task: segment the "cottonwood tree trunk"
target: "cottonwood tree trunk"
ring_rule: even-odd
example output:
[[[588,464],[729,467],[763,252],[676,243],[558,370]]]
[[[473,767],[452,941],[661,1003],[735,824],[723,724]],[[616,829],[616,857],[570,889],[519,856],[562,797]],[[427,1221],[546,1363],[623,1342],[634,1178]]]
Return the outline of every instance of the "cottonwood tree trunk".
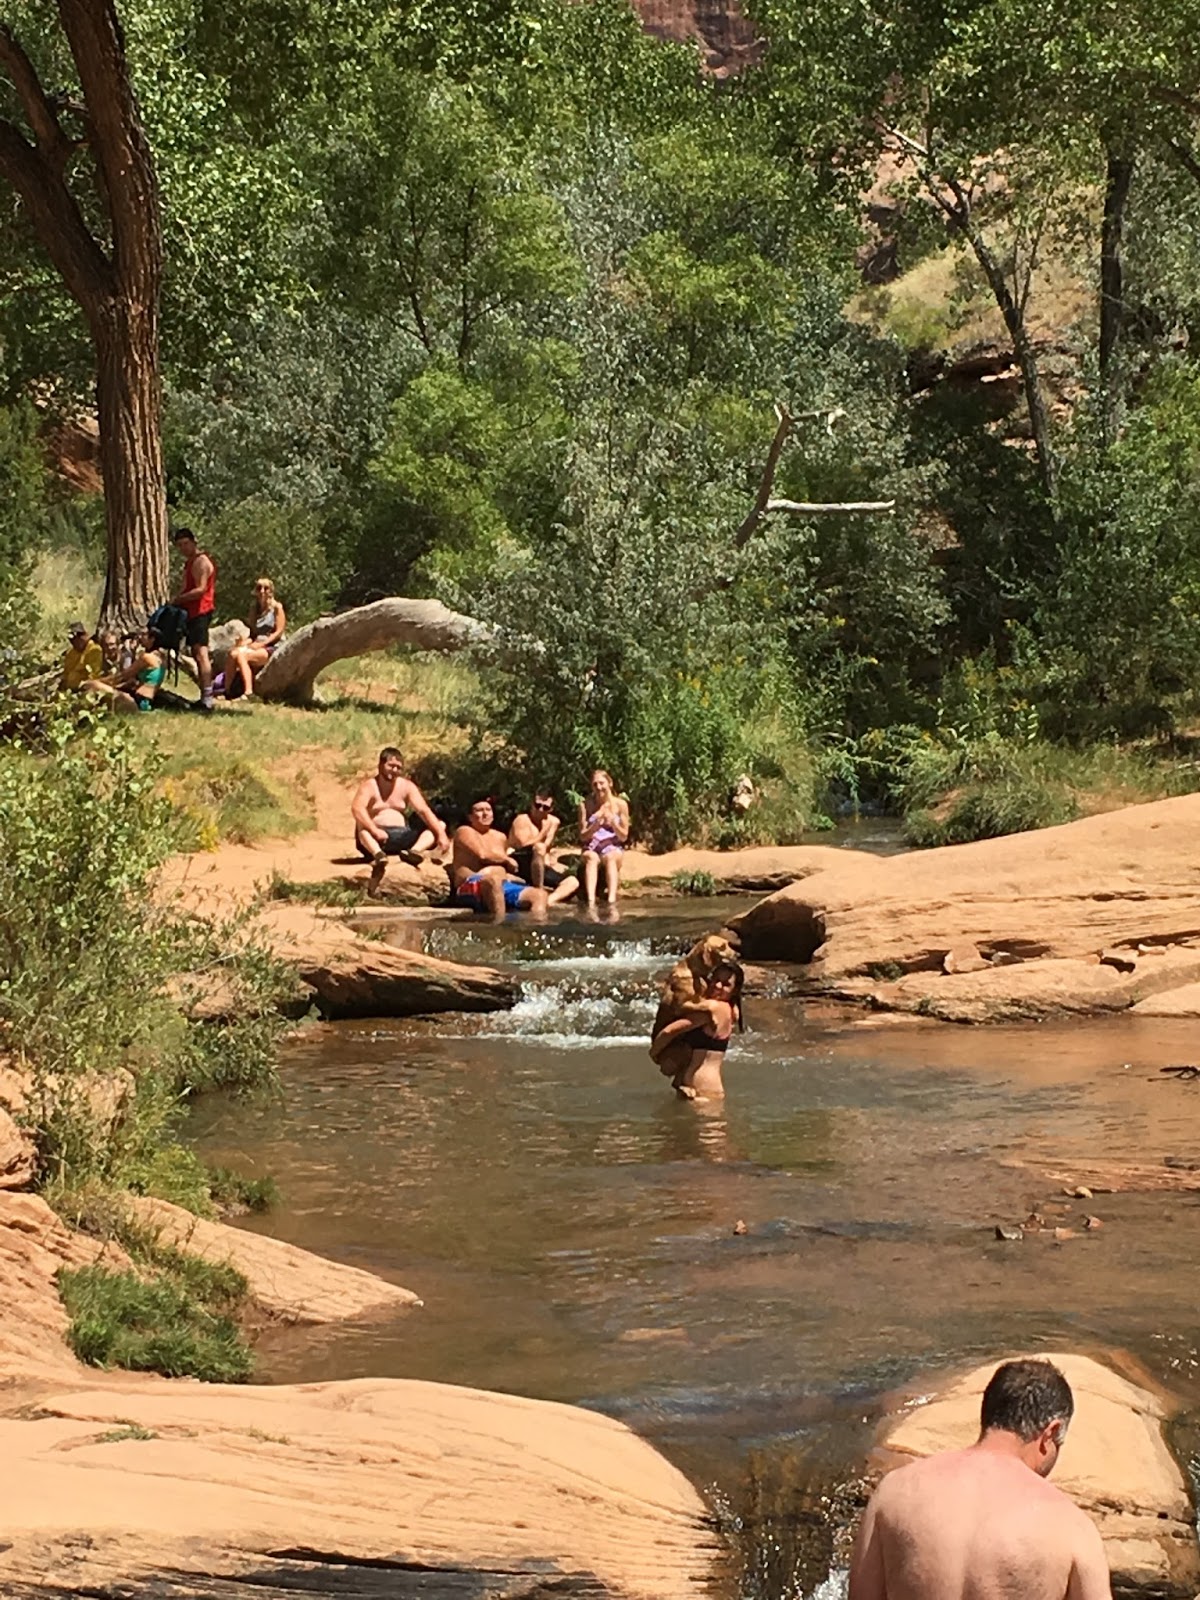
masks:
[[[25,126],[0,118],[0,172],[18,192],[40,243],[87,318],[96,352],[101,462],[105,487],[108,559],[101,623],[125,627],[136,624],[167,595],[167,519],[162,449],[158,322],[162,272],[160,208],[156,176],[131,87],[122,32],[111,0],[57,0],[58,15],[82,87],[82,104],[48,95],[20,41],[0,22],[0,67],[20,101]],[[108,219],[108,245],[92,235],[75,189],[89,187],[89,206],[98,202]],[[77,120],[79,134],[67,132],[63,116]]]
[[[100,453],[105,492],[107,543],[106,579],[101,616],[104,625],[127,629],[136,626],[166,597],[168,576],[165,481],[161,435],[161,394],[156,307],[131,307],[123,302],[109,302],[92,325],[97,357],[97,398],[100,432]]]

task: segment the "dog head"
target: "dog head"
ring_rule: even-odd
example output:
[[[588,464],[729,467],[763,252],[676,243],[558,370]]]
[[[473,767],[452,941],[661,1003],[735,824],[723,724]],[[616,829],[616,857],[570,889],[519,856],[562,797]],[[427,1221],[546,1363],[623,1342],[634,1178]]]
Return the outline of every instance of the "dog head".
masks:
[[[685,958],[687,965],[698,979],[702,980],[718,965],[724,962],[737,964],[737,953],[727,939],[719,934],[710,934],[705,936],[694,945]]]

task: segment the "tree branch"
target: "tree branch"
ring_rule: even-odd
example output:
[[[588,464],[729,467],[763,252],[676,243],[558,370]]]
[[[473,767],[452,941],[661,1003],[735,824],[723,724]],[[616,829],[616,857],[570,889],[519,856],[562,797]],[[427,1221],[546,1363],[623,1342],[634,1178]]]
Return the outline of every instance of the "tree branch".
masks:
[[[777,428],[767,455],[755,501],[735,534],[733,547],[740,550],[749,541],[765,515],[781,454],[793,425],[793,418],[785,406],[776,404]]]
[[[796,502],[788,500],[770,500],[765,507],[765,514],[780,512],[804,515],[843,514],[860,514],[888,512],[895,509],[895,498],[884,501],[858,502]]]
[[[112,286],[111,264],[91,234],[76,203],[61,174],[45,161],[14,124],[0,119],[0,174],[12,184],[25,206],[35,232],[72,296],[87,313]]]
[[[61,172],[76,146],[75,142],[67,137],[60,125],[52,103],[45,91],[27,54],[7,24],[0,24],[0,64],[16,91],[33,135],[38,153],[48,165]]]
[[[151,155],[139,117],[126,64],[124,38],[111,0],[57,0],[60,20],[74,59],[93,131],[91,145],[111,220],[113,241],[113,267],[125,291],[157,309],[162,260],[159,197]]]

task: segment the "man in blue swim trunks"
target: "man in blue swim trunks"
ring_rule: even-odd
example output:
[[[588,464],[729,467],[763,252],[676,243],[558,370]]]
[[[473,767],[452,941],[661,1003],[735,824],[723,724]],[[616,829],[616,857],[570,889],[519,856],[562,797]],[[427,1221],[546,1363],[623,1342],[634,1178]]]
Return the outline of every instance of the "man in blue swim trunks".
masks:
[[[494,813],[490,797],[480,797],[470,805],[466,821],[454,833],[452,843],[451,881],[454,892],[450,903],[501,920],[508,911],[526,910],[536,915],[544,914],[548,900],[547,890],[532,887],[514,874],[515,862],[509,851],[504,833],[494,827]]]

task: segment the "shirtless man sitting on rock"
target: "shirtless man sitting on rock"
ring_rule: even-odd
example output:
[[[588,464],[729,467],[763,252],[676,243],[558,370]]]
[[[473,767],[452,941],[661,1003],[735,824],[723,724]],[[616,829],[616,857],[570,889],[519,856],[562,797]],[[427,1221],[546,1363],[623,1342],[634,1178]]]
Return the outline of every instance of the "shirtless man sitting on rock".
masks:
[[[372,864],[368,892],[373,895],[377,894],[384,875],[388,856],[395,856],[412,865],[419,865],[423,857],[450,850],[450,840],[444,825],[429,806],[418,786],[403,775],[403,760],[399,750],[389,746],[380,752],[377,772],[363,779],[353,797],[351,808],[356,830],[355,841],[357,849]],[[420,821],[420,826],[408,824],[406,812],[411,811]]]
[[[454,892],[450,904],[464,907],[502,919],[507,911],[523,909],[538,915],[544,914],[549,898],[546,889],[532,887],[515,875],[515,861],[510,853],[504,833],[493,827],[494,813],[490,798],[482,796],[470,805],[466,822],[454,832],[452,845],[451,884]]]
[[[575,875],[558,870],[548,859],[562,821],[556,813],[553,792],[546,787],[535,792],[528,811],[519,813],[513,819],[508,836],[508,847],[515,862],[518,875],[535,888],[546,888],[549,892],[548,904],[552,906],[564,902],[577,892],[580,882]]]
[[[856,1540],[849,1578],[849,1600],[1111,1600],[1108,1566],[1100,1535],[1090,1518],[1046,1479],[1056,1462],[1073,1410],[1072,1392],[1061,1372],[1046,1360],[1019,1360],[1000,1365],[983,1394],[980,1438],[969,1448],[930,1456],[888,1473],[872,1496]]]

